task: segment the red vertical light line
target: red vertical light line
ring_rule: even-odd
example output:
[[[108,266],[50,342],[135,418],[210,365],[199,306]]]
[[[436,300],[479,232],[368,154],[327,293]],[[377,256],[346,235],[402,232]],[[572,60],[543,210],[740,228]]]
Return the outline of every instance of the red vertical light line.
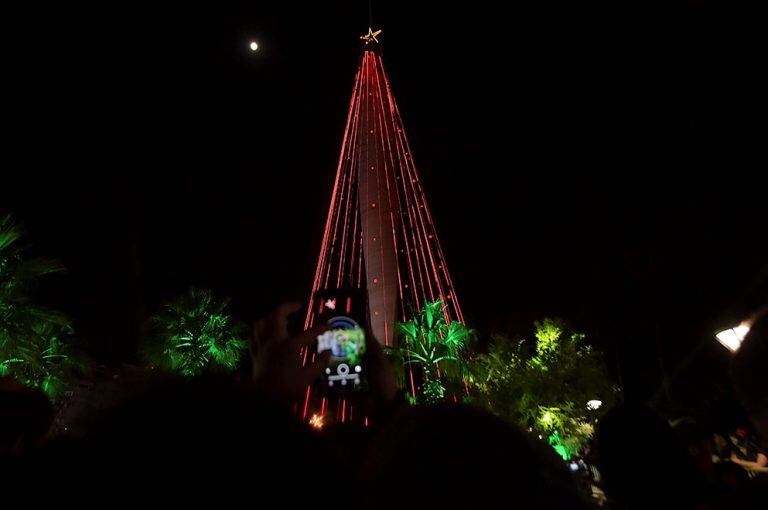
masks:
[[[452,306],[456,312],[457,316],[456,319],[463,323],[463,317],[461,313],[453,284],[450,278],[445,260],[434,225],[429,208],[423,193],[422,188],[418,174],[416,170],[407,136],[403,135],[403,140],[408,153],[411,154],[411,165],[406,167],[411,178],[411,184],[414,189],[414,194],[421,200],[426,218],[426,224],[429,224],[434,239],[438,257],[442,265],[442,272],[446,282],[450,290],[448,295],[451,295]],[[433,272],[435,276],[441,296],[446,294],[442,287],[441,276],[435,263],[434,257],[429,242],[429,235],[426,229],[424,218],[421,218],[423,231],[429,252]],[[397,106],[390,93],[390,97],[392,101],[393,113],[398,119],[401,126],[402,122]],[[448,307],[446,307],[444,313],[449,324],[452,318],[448,312]],[[414,180],[418,188],[412,184]],[[419,208],[419,215],[421,215]]]
[[[412,395],[415,400],[417,394],[415,388],[414,372],[413,371],[412,363],[409,363],[410,378],[411,392]]]
[[[333,224],[332,235],[329,240],[329,255],[325,274],[325,278],[322,284],[323,287],[328,287],[332,272],[334,263],[334,256],[339,259],[343,251],[344,247],[337,244],[338,238],[339,226],[341,222],[342,211],[345,203],[349,201],[349,197],[344,194],[350,180],[350,168],[347,164],[344,168],[342,180],[339,189],[339,195],[334,212],[334,220]],[[346,229],[346,225],[342,225],[342,229]]]
[[[359,248],[358,261],[357,287],[362,289],[362,276],[363,260],[364,256],[363,251],[363,240],[362,238],[363,234],[361,228]]]
[[[396,168],[399,168],[400,180],[402,180],[402,165],[396,164],[393,150],[390,142],[392,137],[397,135],[393,132],[390,135],[389,128],[396,129],[394,119],[391,115],[387,115],[388,110],[384,104],[383,92],[388,92],[386,88],[382,86],[382,82],[386,85],[386,75],[380,57],[376,57],[376,70],[381,73],[383,79],[381,81],[377,73],[376,78],[376,88],[380,111],[380,115],[378,119],[381,133],[381,147],[385,157],[388,153],[391,162],[392,176],[396,172]],[[408,260],[409,270],[412,280],[412,291],[416,297],[416,281],[413,272],[413,264],[411,261],[411,253],[407,235],[404,235],[407,249],[406,259]],[[397,236],[395,218],[390,214],[390,227],[391,225],[395,249],[395,256],[400,257],[397,253]],[[413,364],[408,362],[409,370],[409,375],[412,393],[415,397],[415,386],[413,370]],[[388,196],[391,202],[392,197],[390,185],[390,173],[385,173],[386,178]],[[398,279],[398,283],[402,296],[402,287],[400,273],[398,263],[397,273]],[[395,186],[395,193],[397,194],[397,183],[395,178],[394,184]],[[403,317],[405,318],[404,302],[402,303],[403,311]],[[385,170],[387,172],[386,158],[384,158]],[[418,252],[414,251],[415,256],[418,260]],[[409,345],[411,343],[406,337],[406,341]],[[398,154],[398,162],[401,159]],[[402,210],[401,206],[397,207]]]
[[[391,141],[396,134],[389,130],[396,128],[393,123],[381,122],[380,124],[382,148],[389,165],[385,165],[387,189],[388,196],[391,204],[397,204],[397,209],[400,209],[400,202],[397,183],[398,176],[396,175],[397,164]],[[393,246],[395,253],[395,257],[399,259],[398,250],[399,248],[397,236],[397,222],[395,218],[395,211],[391,210],[390,215],[390,225],[392,230],[393,242]],[[381,91],[386,91],[377,74],[377,86],[379,105],[380,110],[385,113],[384,97]],[[396,269],[398,287],[400,296],[403,296],[403,286],[400,271],[400,265],[398,262]],[[380,55],[377,60],[381,75],[385,81],[386,77]],[[391,189],[390,182],[394,185],[394,195],[396,202],[392,200],[393,194],[393,190]]]
[[[404,290],[403,286],[402,277],[400,273],[399,254],[399,249],[396,232],[394,231],[393,236],[394,241],[393,242],[397,262],[397,275],[398,291],[400,296],[404,298]],[[391,213],[391,219],[393,226],[396,224],[396,221],[394,213]],[[401,311],[403,306],[401,301]],[[403,315],[403,321],[405,318]],[[403,301],[403,299],[400,300]]]
[[[397,251],[396,232],[393,211],[398,205],[397,201],[393,201],[392,181],[396,185],[394,178],[394,171],[395,167],[390,140],[390,126],[387,122],[386,109],[384,108],[383,87],[379,74],[383,75],[384,71],[380,57],[376,56],[375,61],[377,72],[374,77],[375,82],[376,98],[379,108],[379,114],[377,118],[379,130],[379,139],[386,186],[387,199],[390,205],[389,221],[386,228],[390,229],[394,246],[386,247],[380,242],[380,250],[383,262],[383,250],[391,247],[397,260]],[[385,345],[390,346],[390,338],[388,332],[390,325],[385,321]],[[399,263],[395,268],[399,289],[400,287]],[[385,308],[390,299],[385,291]],[[395,187],[395,199],[397,200],[397,191]],[[386,275],[387,279],[392,275]],[[381,211],[379,214],[381,220]]]
[[[369,72],[370,74],[369,63],[369,52],[365,50],[363,58],[363,67],[362,71],[363,79],[363,84],[362,93],[363,101],[360,106],[361,117],[365,119],[365,126],[361,121],[359,127],[361,139],[358,143],[363,143],[363,139],[367,141],[368,133],[369,130],[367,126],[368,120],[370,115],[367,98],[370,93]],[[364,193],[362,200],[358,200],[359,208],[368,207],[370,203],[369,186],[366,186],[363,191],[358,184],[358,193]],[[370,165],[369,144],[365,142],[365,165],[358,163],[358,172],[368,172]],[[364,262],[365,254],[363,247],[361,261]],[[363,231],[362,234],[364,237],[368,233]],[[368,241],[363,238],[363,245]],[[362,149],[358,147],[358,151],[362,153]],[[361,208],[360,215],[364,214]]]
[[[412,205],[415,215],[417,228],[414,237],[418,241],[419,251],[421,255],[421,264],[423,264],[424,273],[428,275],[429,269],[429,263],[427,259],[427,255],[424,248],[425,242],[420,234],[423,233],[423,224],[420,212],[420,205],[418,202],[418,196],[414,194],[414,200]],[[424,289],[424,293],[429,292],[429,301],[435,301],[435,292],[432,283],[432,279],[428,276],[425,278],[428,286]],[[406,160],[406,170],[408,170],[408,165]]]
[[[417,177],[411,173],[413,158],[408,145],[402,121],[398,114],[395,101],[391,93],[391,89],[388,81],[386,75],[383,76],[386,83],[386,90],[389,103],[389,111],[392,117],[392,124],[399,128],[406,145],[404,148],[400,137],[397,137],[397,141],[400,146],[400,150],[404,157],[405,168],[408,175],[410,188],[412,189],[417,216],[420,222],[421,232],[423,236],[423,242],[418,229],[416,232],[422,257],[424,262],[425,270],[429,269],[426,255],[424,253],[424,244],[426,244],[428,253],[432,266],[435,282],[438,288],[438,295],[443,297],[444,293],[442,287],[441,280],[436,267],[429,243],[429,237],[421,211],[421,207],[426,208],[426,202],[414,184],[419,182]],[[427,279],[429,287],[430,299],[434,301],[435,295],[431,279]]]
[[[409,238],[408,232],[414,230],[414,225],[412,217],[410,213],[410,198],[407,193],[407,189],[403,181],[405,178],[402,171],[402,151],[398,150],[400,146],[397,133],[402,131],[402,126],[397,125],[392,116],[392,127],[397,132],[393,132],[396,143],[395,151],[389,152],[394,156],[396,154],[398,163],[393,165],[399,168],[399,179],[401,183],[398,189],[402,190],[403,198],[399,209],[400,215],[400,219],[399,223],[406,247],[406,259],[410,276],[410,292],[413,297],[414,303],[419,310],[421,306],[418,297],[418,290],[419,286],[424,287],[423,276],[420,270],[420,265],[418,261],[418,252],[415,246],[411,246]],[[387,102],[391,101],[391,96],[388,86],[388,80],[385,72],[383,68],[383,63],[379,56],[379,61],[381,66],[384,84],[384,89],[387,95]],[[402,313],[404,317],[407,313],[405,299],[401,304]],[[414,264],[419,274],[419,280],[417,280],[414,271]],[[406,215],[411,228],[406,228]],[[382,103],[382,111],[386,109]],[[414,257],[417,261],[414,263]]]
[[[383,225],[381,201],[381,190],[379,185],[381,181],[377,155],[379,146],[374,132],[378,120],[375,101],[373,95],[381,93],[376,87],[378,69],[376,65],[376,59],[373,52],[366,51],[366,92],[365,97],[366,117],[365,133],[366,139],[366,173],[371,166],[375,173],[377,195],[374,200],[379,204],[375,213],[378,217],[379,229]],[[380,280],[383,289],[383,307],[387,310],[388,297],[386,290],[386,274],[375,275]],[[383,243],[379,239],[377,252],[381,263],[381,267],[385,267],[383,251]],[[389,345],[389,325],[385,319],[384,324],[384,344]],[[373,144],[374,165],[371,165],[370,149]],[[370,197],[365,201],[366,207],[370,206]],[[381,231],[376,234],[381,238]]]
[[[311,321],[313,318],[313,309],[314,293],[319,289],[318,285],[322,278],[323,268],[325,264],[327,254],[330,229],[337,198],[338,188],[342,173],[344,160],[344,155],[347,144],[355,102],[356,102],[358,85],[360,77],[360,70],[356,74],[352,97],[351,98],[342,143],[342,149],[337,166],[337,170],[334,183],[334,188],[325,227],[318,264],[313,285],[313,289],[310,297],[308,313],[305,322],[305,330],[312,326]]]
[[[418,303],[418,290],[417,288],[418,284],[414,270],[414,264],[412,260],[411,249],[409,237],[407,234],[408,229],[406,228],[405,221],[406,215],[410,221],[410,215],[401,207],[401,218],[400,222],[403,234],[403,239],[405,246],[406,261],[410,278],[410,282],[411,292],[415,306],[420,310],[420,306]],[[407,200],[404,196],[404,201],[408,201]],[[404,313],[407,313],[404,307]],[[405,305],[403,302],[403,308]]]
[[[405,212],[407,209],[401,205],[400,210],[401,214],[401,218],[400,222],[403,233],[403,241],[405,245],[405,252],[410,279],[411,289],[414,299],[417,299],[417,290],[416,288],[418,284],[414,270],[414,264],[412,258],[412,253],[410,241],[405,223],[405,216],[408,216],[409,222],[410,224],[410,215]],[[407,207],[407,197],[404,196],[404,202],[406,202],[405,206]],[[417,303],[416,306],[420,306]]]
[[[453,308],[456,313],[457,319],[459,322],[464,323],[464,320],[455,290],[446,261],[440,242],[434,227],[434,223],[429,209],[425,204],[425,209],[428,220],[432,228],[433,234],[435,237],[435,243],[442,266],[443,273],[447,283],[451,290]],[[397,116],[402,120],[397,106],[395,102],[394,106]],[[410,146],[407,137],[404,138],[407,148],[410,153]],[[415,173],[414,179],[420,184],[420,180],[417,172]]]
[[[353,212],[354,216],[353,225],[353,231],[351,239],[350,255],[349,260],[350,269],[349,270],[349,286],[352,287],[354,286],[353,275],[354,277],[354,267],[356,251],[356,245],[359,237],[358,232],[358,206],[356,206]]]
[[[341,219],[341,211],[347,209],[349,205],[351,198],[349,191],[350,186],[353,180],[354,167],[354,163],[349,156],[353,151],[356,142],[355,131],[355,127],[358,122],[358,116],[360,97],[360,85],[359,80],[356,83],[356,87],[353,92],[355,100],[351,124],[345,134],[346,144],[342,148],[342,153],[340,157],[343,179],[339,188],[340,198],[337,202],[335,212],[334,210],[333,234],[329,242],[329,255],[325,274],[325,278],[322,284],[323,287],[328,287],[333,267],[334,253],[339,260],[339,271],[343,271],[343,261],[345,247],[343,239],[341,245],[336,248],[334,248],[338,239],[339,224]],[[345,221],[342,225],[345,233],[348,226]],[[342,165],[346,160],[350,162],[346,165]],[[344,204],[348,205],[345,209]]]
[[[344,189],[349,179],[348,172],[344,172],[340,190],[340,196],[337,202],[337,207],[334,213],[334,224],[330,241],[329,252],[329,259],[325,274],[325,279],[323,283],[323,287],[327,287],[332,273],[334,262],[334,257],[339,258],[340,247],[337,245],[339,226],[341,222],[341,213],[343,205],[345,201]],[[345,228],[343,224],[341,228]],[[343,246],[341,248],[343,251]]]
[[[413,266],[410,260],[411,256],[409,247],[408,236],[404,234],[403,239],[406,246],[406,255],[408,268],[411,278],[411,289],[414,296],[414,301],[416,298],[416,285],[415,276],[413,272]],[[414,371],[413,363],[411,363],[411,357],[409,353],[408,358],[408,366],[410,383],[412,394],[415,398],[416,394],[415,390]],[[401,303],[401,307],[403,312],[403,317],[406,321],[406,316],[405,303]],[[406,335],[406,343],[409,352],[410,350],[410,341]],[[401,222],[404,230],[404,224],[401,216]]]
[[[409,263],[411,266],[411,273],[415,264],[418,277],[418,282],[413,277],[413,294],[416,308],[421,309],[424,299],[419,299],[419,287],[423,293],[426,292],[427,286],[422,269],[422,264],[426,269],[426,260],[423,265],[420,259],[425,257],[423,249],[416,245],[414,236],[408,244]],[[414,207],[413,200],[408,192],[407,185],[403,182],[403,195],[405,199],[405,205],[401,208],[401,212],[405,212],[408,218],[410,229],[404,228],[404,238],[410,237],[407,232],[418,232],[415,222],[414,215],[412,211]],[[408,176],[404,175],[402,170],[403,166],[404,151],[402,149],[402,145],[398,143],[398,158],[401,177],[401,181],[404,181]],[[416,259],[414,264],[412,259]],[[398,129],[402,130],[401,125]],[[411,251],[413,255],[411,258]]]
[[[445,295],[442,285],[442,282],[434,258],[429,241],[429,233],[427,230],[424,218],[421,212],[422,208],[426,209],[427,206],[425,201],[423,195],[420,195],[413,182],[414,179],[411,179],[411,183],[417,204],[416,211],[418,215],[420,223],[420,234],[423,239],[422,246],[426,244],[429,261],[436,284],[438,288],[438,295],[441,297]],[[409,177],[413,177],[410,168],[406,162],[406,168],[409,173]],[[430,285],[430,293],[432,294],[432,298],[434,301],[434,291]],[[426,266],[427,262],[426,256],[424,259]],[[421,197],[421,204],[417,203]],[[433,237],[437,237],[433,231]]]
[[[399,168],[399,180],[403,181],[402,168],[402,164],[395,163],[395,156],[397,149],[393,149],[391,142],[394,136],[395,142],[397,146],[397,130],[401,128],[395,122],[394,116],[391,115],[391,107],[387,108],[384,103],[385,99],[383,93],[379,97],[381,110],[389,122],[382,123],[382,129],[386,132],[387,152],[392,163],[392,168]],[[417,291],[417,285],[412,270],[412,265],[410,247],[407,240],[408,236],[402,220],[402,214],[400,214],[400,222],[406,244],[408,247],[408,253],[405,259],[408,261],[410,274],[412,275],[411,292],[414,297],[414,301],[418,302]],[[412,363],[408,363],[409,377],[412,395],[416,395],[414,375],[414,368]],[[402,280],[400,275],[398,263],[398,283],[400,290],[400,295],[403,296]],[[401,302],[401,312],[405,321],[406,315],[405,302]],[[384,81],[386,79],[386,75],[383,69],[383,64],[379,56],[379,62]],[[391,217],[391,222],[393,226],[393,235],[396,240],[397,237],[394,226],[396,225],[395,219]],[[408,197],[404,194],[403,199],[407,208],[410,201]],[[380,83],[378,89],[388,93],[387,89]],[[410,351],[410,340],[406,337],[406,343]],[[414,253],[417,260],[419,252],[415,251]],[[397,162],[401,161],[401,157],[397,157]],[[397,179],[394,182],[397,187]],[[404,193],[406,188],[402,188]],[[396,253],[398,247],[396,243]],[[392,130],[390,133],[390,126]]]
[[[311,388],[310,386],[307,386],[305,400],[303,408],[302,419],[306,419],[309,404]]]
[[[343,227],[339,255],[339,262],[338,275],[336,281],[336,286],[340,288],[343,279],[345,260],[347,249],[347,239],[349,228],[349,219],[350,209],[352,206],[353,184],[354,180],[352,174],[354,170],[353,165],[351,165],[347,173],[346,198],[344,210],[344,214],[342,223]]]
[[[405,211],[408,218],[410,229],[404,229],[404,236],[407,241],[408,249],[408,258],[412,275],[414,265],[416,268],[416,274],[418,274],[418,282],[414,274],[413,279],[414,295],[417,302],[414,303],[417,309],[421,309],[422,303],[418,301],[418,285],[422,290],[426,287],[424,283],[424,278],[419,260],[419,252],[416,246],[413,238],[408,235],[408,231],[412,232],[417,231],[411,211],[412,206],[410,197],[407,192],[407,188],[404,188],[405,207],[401,207],[401,212]],[[400,166],[402,175],[402,164]],[[414,264],[413,259],[416,261]]]
[[[344,179],[346,175],[344,171],[344,155],[349,149],[349,144],[350,128],[352,124],[354,107],[359,98],[358,86],[359,78],[359,70],[356,77],[345,129],[343,136],[342,148],[337,167],[337,172],[331,204],[325,230],[325,237],[323,241],[323,251],[320,262],[321,266],[325,264],[328,253],[330,234],[330,230],[337,204],[340,197],[341,190],[339,183]]]
[[[343,399],[341,401],[341,423],[344,423],[346,418],[346,401],[347,400]]]
[[[418,274],[418,284],[414,281],[414,290],[416,302],[415,307],[420,310],[423,304],[427,286],[425,283],[424,271],[422,271],[422,266],[426,269],[426,262],[422,263],[421,259],[424,255],[423,250],[417,244],[418,236],[409,236],[410,240],[409,244],[415,260],[415,264],[412,261],[412,266],[415,265],[416,269],[416,274]],[[406,206],[402,209],[407,212],[409,227],[408,232],[414,233],[418,233],[415,217],[413,199],[408,192],[407,186],[404,190],[404,195],[406,199]],[[419,294],[418,289],[421,289],[422,299],[419,299]],[[409,177],[405,174],[403,180]],[[402,163],[400,167],[402,170]]]
[[[343,280],[346,268],[346,260],[348,256],[351,260],[355,256],[354,247],[354,231],[357,227],[357,221],[358,217],[357,212],[359,207],[358,198],[358,170],[359,163],[356,158],[351,157],[354,152],[358,142],[359,113],[360,97],[358,92],[358,100],[356,104],[357,108],[352,123],[351,142],[349,153],[347,154],[348,166],[348,179],[346,189],[346,204],[343,223],[345,227],[342,240],[341,251],[340,267],[337,280],[337,287],[340,287]],[[350,215],[354,215],[353,232],[351,239],[352,247],[347,246]],[[350,265],[350,281],[352,276],[351,263]]]
[[[324,415],[326,410],[327,398],[325,397],[323,397],[321,401],[321,411],[320,413],[322,417]]]
[[[350,271],[349,275],[350,281],[350,285],[354,286],[355,265],[357,252],[356,243],[360,244],[359,248],[362,249],[361,241],[362,237],[354,232],[359,232],[358,228],[360,223],[359,198],[359,162],[356,157],[353,159],[350,152],[346,158],[349,160],[351,177],[351,190],[350,201],[352,214],[354,215],[354,222],[352,244],[350,250]],[[352,142],[351,146],[355,148],[355,152],[359,152],[359,134],[360,102],[358,101],[356,106],[356,110],[353,122]],[[361,260],[357,258],[357,263],[360,264]],[[361,287],[358,282],[357,287]]]

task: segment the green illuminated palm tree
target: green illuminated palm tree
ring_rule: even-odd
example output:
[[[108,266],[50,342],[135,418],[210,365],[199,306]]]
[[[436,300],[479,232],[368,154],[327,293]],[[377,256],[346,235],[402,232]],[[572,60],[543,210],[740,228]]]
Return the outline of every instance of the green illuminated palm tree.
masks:
[[[461,381],[466,374],[467,369],[464,359],[472,331],[456,320],[448,324],[445,318],[442,301],[427,302],[409,321],[397,324],[400,340],[399,355],[405,365],[416,364],[422,368],[423,380],[420,393],[422,398],[427,402],[432,403],[443,399],[446,389],[446,384],[451,385]]]
[[[10,216],[0,217],[0,376],[11,377],[26,385],[41,389],[51,398],[57,397],[74,376],[74,372],[80,364],[69,352],[72,329],[69,319],[61,313],[36,305],[31,297],[41,278],[64,270],[59,262],[50,259],[26,257],[26,248],[18,243],[24,231]]]
[[[229,300],[216,300],[212,295],[211,291],[191,288],[187,293],[164,305],[162,311],[150,319],[153,335],[151,340],[145,348],[144,356],[147,363],[169,372],[187,376],[197,376],[207,371],[231,371],[237,368],[246,349],[246,343],[242,338],[244,329],[225,312]]]

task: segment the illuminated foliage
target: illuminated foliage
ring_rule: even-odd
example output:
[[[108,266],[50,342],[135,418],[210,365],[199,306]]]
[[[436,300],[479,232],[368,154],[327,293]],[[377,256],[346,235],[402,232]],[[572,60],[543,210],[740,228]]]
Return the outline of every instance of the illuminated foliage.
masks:
[[[601,410],[587,409],[587,402],[597,398],[606,403],[603,409],[610,405],[614,392],[601,356],[585,343],[585,335],[570,331],[562,321],[550,319],[535,323],[535,344],[520,339],[515,340],[499,335],[493,337],[487,353],[477,356],[472,365],[474,385],[492,411],[545,438],[562,457],[569,458],[581,450],[594,433],[593,424]]]
[[[457,321],[452,321],[449,325],[446,321],[442,301],[426,302],[420,311],[415,312],[409,321],[397,324],[400,341],[399,348],[395,354],[403,365],[416,365],[421,371],[421,383],[415,400],[430,403],[438,402],[443,399],[447,389],[452,390],[454,386],[460,386],[468,370],[464,361],[468,344],[473,334],[472,330]]]
[[[210,290],[203,290],[192,288],[188,292],[163,306],[162,311],[150,319],[153,335],[151,340],[144,350],[145,361],[152,367],[157,367],[165,371],[186,376],[197,376],[208,371],[231,371],[237,368],[246,349],[246,343],[242,338],[243,328],[224,312],[229,301],[215,299]]]
[[[18,245],[23,229],[8,216],[0,217],[0,376],[11,377],[28,386],[41,389],[54,400],[73,378],[75,369],[81,364],[69,353],[72,329],[69,319],[62,314],[37,305],[30,298],[42,277],[63,271],[62,265],[54,260],[42,258],[26,258],[25,247]]]

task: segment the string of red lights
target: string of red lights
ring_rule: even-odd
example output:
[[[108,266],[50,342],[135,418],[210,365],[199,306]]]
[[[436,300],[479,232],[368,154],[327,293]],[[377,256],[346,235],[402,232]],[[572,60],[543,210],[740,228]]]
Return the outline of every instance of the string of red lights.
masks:
[[[386,74],[378,45],[367,45],[362,54],[353,89],[327,218],[305,324],[307,329],[315,325],[314,295],[317,291],[341,287],[364,288],[368,294],[370,328],[381,343],[387,346],[396,346],[395,320],[404,321],[426,301],[443,300],[445,317],[448,322],[464,320],[417,170],[399,111]],[[351,419],[352,409],[344,399],[339,399],[334,412],[336,419],[343,422]],[[317,410],[324,417],[331,407],[326,398],[318,398]],[[304,419],[312,410],[312,391],[308,389],[303,408]],[[412,395],[416,391],[412,365],[410,364],[409,385]],[[302,361],[306,363],[309,352],[302,352]]]

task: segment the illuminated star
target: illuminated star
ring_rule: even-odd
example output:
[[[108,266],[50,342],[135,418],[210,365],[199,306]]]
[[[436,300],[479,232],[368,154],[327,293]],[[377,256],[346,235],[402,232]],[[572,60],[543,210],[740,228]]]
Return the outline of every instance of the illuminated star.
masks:
[[[381,29],[374,32],[369,26],[369,30],[368,33],[360,37],[361,40],[365,41],[366,44],[371,44],[369,43],[374,42],[378,43],[379,42],[377,38],[377,36],[381,33]]]

